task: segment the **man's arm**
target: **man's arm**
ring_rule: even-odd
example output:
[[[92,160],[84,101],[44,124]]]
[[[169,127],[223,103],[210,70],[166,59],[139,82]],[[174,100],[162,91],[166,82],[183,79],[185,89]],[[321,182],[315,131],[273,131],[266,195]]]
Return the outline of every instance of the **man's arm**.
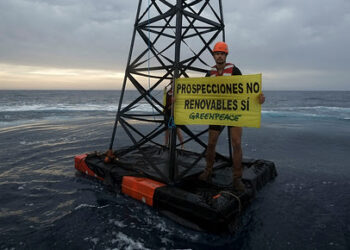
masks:
[[[239,68],[235,66],[234,66],[232,71],[232,75],[242,75],[242,74]]]
[[[259,97],[259,103],[262,104],[265,102],[265,97],[262,91],[261,94],[260,93],[258,99]]]
[[[242,75],[241,71],[236,66],[233,68],[232,75]],[[259,93],[258,99],[259,97],[259,103],[262,104],[265,102],[265,97],[262,91],[260,95]]]

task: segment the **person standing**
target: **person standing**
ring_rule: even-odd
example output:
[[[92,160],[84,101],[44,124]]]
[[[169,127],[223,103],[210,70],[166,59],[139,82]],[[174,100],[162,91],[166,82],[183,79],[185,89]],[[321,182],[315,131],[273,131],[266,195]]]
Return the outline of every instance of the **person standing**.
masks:
[[[173,91],[171,86],[170,88],[167,92],[165,88],[166,94],[165,104],[164,115],[164,119],[165,125],[167,128],[165,132],[165,140],[164,145],[165,147],[169,147],[169,140],[170,134],[169,129],[170,131],[170,126],[169,122],[171,117],[171,108],[174,102]],[[180,129],[178,128],[176,128],[177,135],[180,142],[181,148],[182,149],[184,149],[184,145],[183,143],[184,141],[183,136]]]
[[[245,192],[245,186],[242,181],[243,168],[242,163],[242,149],[241,145],[242,131],[242,127],[229,126],[230,131],[233,150],[233,189],[238,192]],[[224,42],[217,42],[213,49],[213,57],[215,61],[216,65],[212,67],[210,71],[205,75],[208,77],[225,76],[238,75],[242,75],[240,69],[233,64],[229,63],[226,63],[228,52],[228,45]],[[203,181],[207,181],[211,180],[212,172],[215,159],[216,150],[215,150],[218,138],[224,127],[219,125],[209,125],[209,133],[207,149],[206,154],[206,167],[203,172],[199,175],[199,179]],[[265,102],[265,98],[262,92],[259,96],[259,103],[261,104]]]

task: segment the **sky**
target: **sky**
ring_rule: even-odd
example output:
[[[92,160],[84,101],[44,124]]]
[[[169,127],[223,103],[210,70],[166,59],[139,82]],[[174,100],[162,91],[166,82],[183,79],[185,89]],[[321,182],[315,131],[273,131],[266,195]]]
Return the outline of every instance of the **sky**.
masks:
[[[120,89],[126,66],[138,0],[0,0],[0,89]],[[350,77],[348,72],[350,63],[350,0],[223,0],[226,41],[231,48],[227,60],[238,66],[244,74],[263,73],[263,90],[343,90],[350,91]],[[212,58],[205,58],[209,64],[214,64]]]

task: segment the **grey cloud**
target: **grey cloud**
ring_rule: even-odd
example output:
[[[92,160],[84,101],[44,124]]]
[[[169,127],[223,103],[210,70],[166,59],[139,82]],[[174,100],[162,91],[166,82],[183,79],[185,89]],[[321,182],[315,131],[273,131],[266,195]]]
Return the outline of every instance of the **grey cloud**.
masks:
[[[350,35],[346,30],[350,28],[349,15],[350,11],[349,4],[343,1],[278,1],[279,5],[274,1],[267,2],[254,7],[251,0],[247,4],[243,3],[238,6],[235,11],[230,14],[236,18],[226,18],[226,24],[228,28],[228,40],[231,40],[236,49],[235,52],[241,57],[252,52],[257,53],[256,62],[268,64],[272,67],[282,67],[282,65],[290,67],[318,67],[325,68],[327,67],[344,68],[346,65],[338,65],[337,60],[344,62],[350,58],[346,46],[350,41]],[[231,25],[235,28],[230,29]]]
[[[138,0],[83,0],[0,0],[0,63],[5,63],[59,67],[68,67],[124,70],[130,43],[137,4]],[[339,75],[339,86],[349,89],[347,72],[350,56],[348,48],[350,41],[350,2],[343,0],[266,0],[262,1],[254,0],[239,1],[223,0],[224,16],[226,27],[226,39],[231,48],[230,58],[238,65],[242,65],[243,71],[253,69],[272,73],[276,71],[307,71],[311,72],[324,71],[332,71],[331,75]],[[326,77],[314,75],[315,82],[323,81]]]
[[[0,36],[1,50],[0,61],[7,63],[15,63],[72,67],[107,67],[111,64],[110,68],[121,66],[118,59],[125,55],[125,49],[128,49],[128,41],[131,36],[132,19],[128,9],[131,5],[126,6],[125,1],[25,1],[15,0],[0,3],[0,33],[5,35]]]

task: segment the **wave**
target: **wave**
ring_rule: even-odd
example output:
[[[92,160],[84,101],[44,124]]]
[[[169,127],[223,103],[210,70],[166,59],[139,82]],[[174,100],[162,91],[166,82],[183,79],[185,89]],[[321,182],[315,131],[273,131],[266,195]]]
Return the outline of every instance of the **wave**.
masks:
[[[42,120],[47,120],[51,117],[58,119],[64,119],[67,115],[69,120],[74,112],[92,112],[91,115],[96,115],[96,112],[103,112],[111,114],[116,113],[118,109],[118,104],[114,103],[89,103],[65,104],[35,103],[36,104],[8,105],[0,105],[0,127],[14,126]],[[271,118],[289,118],[312,119],[335,119],[350,121],[350,107],[326,106],[299,106],[271,107],[263,105],[262,108],[262,117]],[[158,112],[149,103],[144,102],[142,103],[136,103],[129,112],[147,114],[155,114]],[[121,108],[125,108],[129,104],[123,104]],[[162,109],[159,105],[157,108]]]
[[[47,104],[33,104],[29,105],[6,106],[4,106],[0,107],[1,112],[16,112],[37,111],[100,111],[98,110],[105,111],[114,111],[118,110],[116,105],[102,104],[57,104],[53,105]]]
[[[304,110],[319,111],[328,111],[335,112],[333,111],[340,112],[350,113],[350,107],[346,107],[328,106],[302,106],[300,107],[282,107],[274,108],[274,110],[289,111],[300,111]]]
[[[319,106],[315,106],[313,107],[285,107],[271,108],[266,110],[262,109],[262,115],[269,117],[289,117],[310,118],[318,118],[331,119],[350,120],[350,108],[346,107]]]
[[[86,104],[35,104],[13,105],[4,105],[0,106],[0,112],[11,112],[34,111],[108,111],[115,112],[118,108],[118,104],[108,104],[104,103],[102,104],[84,103]],[[271,111],[284,111],[299,112],[304,110],[315,111],[322,111],[339,112],[350,113],[350,107],[324,106],[308,106],[292,107],[271,107]],[[133,111],[143,111],[148,112],[154,109],[150,104],[146,103],[138,103],[133,107]],[[123,108],[130,104],[122,104],[122,108]],[[263,105],[263,109],[265,108]]]
[[[41,111],[99,111],[116,112],[118,109],[118,105],[112,104],[57,104],[53,105],[47,104],[32,104],[30,105],[22,105],[10,106],[4,105],[6,106],[0,106],[0,112],[20,112]],[[150,105],[146,103],[144,104],[139,104],[134,106],[132,111],[143,112],[151,112],[155,109]],[[129,104],[123,104],[122,108],[127,106]]]

